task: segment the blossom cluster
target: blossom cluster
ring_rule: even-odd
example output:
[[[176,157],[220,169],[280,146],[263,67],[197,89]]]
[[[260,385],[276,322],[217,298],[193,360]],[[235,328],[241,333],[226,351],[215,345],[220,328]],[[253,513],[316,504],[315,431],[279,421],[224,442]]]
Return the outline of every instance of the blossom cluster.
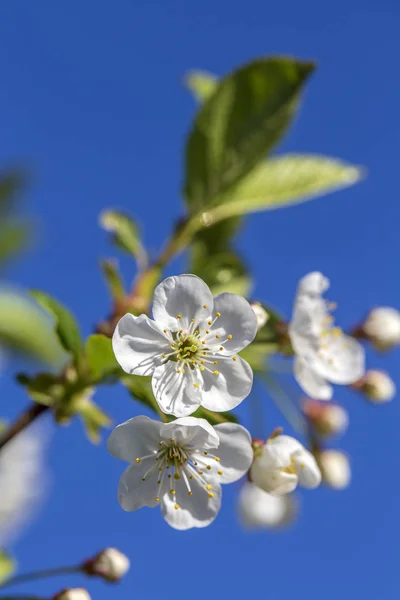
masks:
[[[236,481],[247,474],[248,481],[240,495],[239,503],[242,520],[248,525],[275,526],[287,521],[294,513],[294,502],[289,494],[299,485],[306,488],[316,488],[322,480],[336,488],[346,487],[350,478],[349,464],[346,455],[333,450],[323,450],[314,443],[313,454],[297,440],[279,432],[272,434],[265,443],[254,440],[244,427],[231,421],[212,426],[206,419],[190,416],[199,408],[219,413],[235,408],[251,393],[253,379],[252,368],[238,353],[248,346],[268,321],[269,316],[259,303],[249,304],[245,298],[231,293],[223,293],[213,297],[207,285],[195,275],[167,277],[155,290],[152,311],[154,316],[126,314],[118,323],[112,339],[115,356],[123,370],[131,375],[150,376],[154,396],[163,422],[139,415],[115,428],[108,440],[110,454],[130,464],[121,477],[118,489],[118,500],[125,511],[159,506],[167,523],[178,530],[207,526],[216,518],[221,505],[221,485]],[[293,370],[296,380],[309,398],[303,409],[311,429],[322,438],[344,431],[348,423],[347,412],[340,406],[323,402],[332,398],[334,384],[363,388],[377,403],[380,397],[377,390],[379,375],[365,370],[365,351],[356,334],[348,335],[335,325],[332,313],[335,305],[322,298],[330,283],[321,273],[312,272],[300,281],[295,299],[292,319],[287,330],[294,357]],[[368,317],[365,328],[376,345],[379,326],[375,323],[383,314]],[[394,342],[386,323],[384,347]]]

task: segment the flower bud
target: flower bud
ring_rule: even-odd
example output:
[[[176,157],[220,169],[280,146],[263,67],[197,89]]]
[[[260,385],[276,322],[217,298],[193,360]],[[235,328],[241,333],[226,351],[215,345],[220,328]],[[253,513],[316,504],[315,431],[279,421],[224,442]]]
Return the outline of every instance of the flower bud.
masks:
[[[362,326],[363,335],[373,343],[377,349],[383,350],[390,349],[396,345],[400,344],[400,312],[392,307],[380,307],[371,310]]]
[[[85,588],[66,588],[54,596],[52,600],[91,600],[91,597]]]
[[[349,419],[347,411],[339,405],[330,403],[308,400],[304,403],[303,410],[316,432],[323,437],[328,437],[344,433],[348,427]]]
[[[256,315],[257,319],[257,323],[258,329],[261,329],[267,322],[269,318],[269,314],[268,313],[259,302],[254,302],[250,305]]]
[[[243,525],[250,528],[276,528],[289,523],[294,518],[296,511],[295,501],[293,495],[279,496],[274,496],[264,491],[252,483],[246,481],[240,492],[238,500],[238,509],[239,517]]]
[[[130,567],[130,562],[128,557],[115,548],[106,548],[95,556],[95,557],[85,562],[83,566],[83,571],[88,575],[100,577],[110,582],[117,582],[126,574]]]
[[[396,393],[396,387],[394,382],[386,372],[378,370],[369,370],[361,380],[354,385],[354,388],[362,392],[371,402],[379,404],[380,403],[384,403],[392,400]]]
[[[323,450],[318,457],[318,463],[322,474],[323,482],[330,487],[338,490],[345,489],[350,484],[351,476],[351,470],[348,458],[343,452],[336,450]]]

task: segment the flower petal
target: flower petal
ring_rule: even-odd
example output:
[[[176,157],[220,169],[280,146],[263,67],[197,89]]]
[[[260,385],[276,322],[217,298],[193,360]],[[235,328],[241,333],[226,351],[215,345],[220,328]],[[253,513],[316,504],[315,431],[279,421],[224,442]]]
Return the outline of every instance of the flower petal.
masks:
[[[295,504],[293,496],[289,495],[283,496],[273,496],[250,482],[246,482],[240,490],[238,505],[240,519],[246,527],[273,528],[278,527],[292,520],[295,513]]]
[[[268,469],[264,468],[260,460],[256,459],[251,468],[251,479],[253,483],[265,491],[274,495],[282,495],[292,492],[297,487],[298,477],[296,473],[291,473],[283,471],[280,469]]]
[[[298,383],[305,393],[313,399],[325,400],[329,400],[332,398],[333,392],[332,386],[320,375],[313,370],[308,366],[308,362],[304,359],[299,357],[295,357],[294,362],[294,375]]]
[[[298,295],[321,296],[330,286],[329,279],[325,277],[322,273],[318,272],[311,272],[303,277],[299,282],[297,292]]]
[[[220,459],[218,465],[223,473],[218,480],[222,483],[228,483],[236,481],[242,477],[249,469],[253,460],[253,453],[250,434],[243,426],[233,423],[223,423],[215,426],[215,430],[219,437],[220,443],[214,452]]]
[[[224,349],[223,354],[230,355],[240,351],[253,341],[257,332],[257,316],[246,299],[241,296],[231,293],[222,293],[214,297],[214,309],[212,318],[216,318],[216,313],[220,314],[212,328],[209,340],[214,340],[216,335],[220,335],[220,340],[224,341]],[[215,341],[215,346],[220,346],[220,341]],[[228,335],[232,335],[232,339],[226,340]]]
[[[306,488],[310,488],[310,489],[318,487],[321,482],[321,473],[317,463],[313,455],[304,448],[302,451],[298,452],[293,456],[296,466],[300,485]]]
[[[158,472],[156,468],[143,482],[143,478],[150,466],[149,460],[129,466],[124,472],[121,477],[118,488],[118,500],[122,508],[126,511],[133,511],[146,506],[153,507],[158,504],[156,500],[157,492],[157,478]]]
[[[219,372],[218,376],[205,370],[203,373],[204,382],[201,394],[201,404],[207,409],[218,412],[231,410],[237,406],[243,399],[247,397],[251,390],[253,381],[253,373],[251,368],[245,360],[238,356],[235,361],[230,357],[225,357],[218,356],[218,364],[216,368]]]
[[[190,445],[197,449],[211,448],[215,448],[219,446],[219,436],[212,426],[204,419],[192,417],[184,417],[167,424],[160,424],[160,437],[163,439],[169,439],[174,438],[179,445]]]
[[[361,344],[355,339],[349,336],[330,334],[324,336],[324,350],[310,363],[319,375],[333,383],[347,385],[359,380],[365,374],[365,351]]]
[[[162,327],[175,331],[188,328],[194,318],[197,321],[205,321],[212,312],[213,306],[213,300],[211,292],[206,283],[195,275],[186,274],[184,275],[169,277],[159,284],[155,290],[153,302],[153,317]],[[177,319],[178,315],[182,317]]]
[[[155,397],[160,408],[164,413],[171,414],[177,417],[183,417],[192,413],[200,406],[201,400],[201,393],[202,379],[194,379],[194,376],[190,368],[184,369],[184,374],[181,367],[178,374],[177,362],[170,361],[156,368],[152,378],[152,386]],[[200,387],[195,387],[195,382]]]
[[[113,348],[116,358],[123,370],[130,374],[143,375],[148,375],[152,373],[156,366],[160,365],[162,361],[162,353],[170,353],[170,343],[159,326],[145,315],[140,315],[138,318],[131,314],[126,314],[117,324],[112,340]]]
[[[138,458],[142,457],[157,448],[160,437],[160,422],[149,418],[145,416],[137,416],[117,426],[110,435],[107,441],[107,450],[116,458],[132,463]]]
[[[161,500],[161,510],[164,517],[168,524],[176,529],[185,530],[195,527],[200,528],[208,526],[216,517],[219,511],[221,504],[221,488],[215,481],[212,486],[212,491],[213,497],[209,498],[209,493],[203,488],[197,479],[193,479],[190,483],[192,495],[187,494],[189,493],[183,478],[174,482],[176,494],[173,497],[168,491],[164,494]]]

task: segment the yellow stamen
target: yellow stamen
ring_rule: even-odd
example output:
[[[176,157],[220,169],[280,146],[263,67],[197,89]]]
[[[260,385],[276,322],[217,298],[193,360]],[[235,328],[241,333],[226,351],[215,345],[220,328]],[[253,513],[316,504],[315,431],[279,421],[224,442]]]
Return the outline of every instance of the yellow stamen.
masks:
[[[136,461],[136,463],[140,463],[140,459],[141,460],[139,457],[135,459]]]

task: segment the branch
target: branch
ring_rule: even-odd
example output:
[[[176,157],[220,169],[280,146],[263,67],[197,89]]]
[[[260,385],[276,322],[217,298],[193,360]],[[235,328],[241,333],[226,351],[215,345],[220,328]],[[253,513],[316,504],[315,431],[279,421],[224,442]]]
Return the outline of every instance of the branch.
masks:
[[[0,450],[10,441],[17,435],[25,428],[30,425],[33,421],[50,408],[49,406],[38,404],[33,402],[17,419],[7,430],[4,434],[0,436]]]
[[[9,579],[0,585],[0,590],[12,586],[30,581],[51,577],[62,575],[69,574],[77,573],[82,571],[82,565],[73,565],[75,566],[59,567],[51,569],[41,570],[18,575]],[[2,600],[1,596],[0,600]]]

